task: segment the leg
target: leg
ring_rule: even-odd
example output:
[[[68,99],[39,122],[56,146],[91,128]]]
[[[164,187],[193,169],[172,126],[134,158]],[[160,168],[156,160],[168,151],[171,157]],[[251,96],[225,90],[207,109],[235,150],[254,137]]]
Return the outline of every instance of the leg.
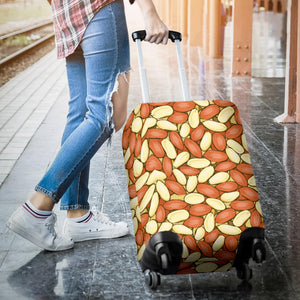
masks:
[[[86,104],[87,90],[86,83],[85,62],[82,49],[79,46],[74,53],[66,58],[66,65],[68,80],[70,98],[69,105],[69,109],[66,126],[62,138],[62,145],[72,133],[84,120],[87,109]],[[86,167],[75,178],[61,199],[60,207],[63,210],[73,209],[72,210],[82,209],[85,211],[89,209],[88,197],[89,193],[88,185],[89,177],[89,162]]]
[[[76,128],[83,122],[87,110],[86,103],[86,84],[85,63],[81,47],[79,46],[73,54],[66,58],[66,66],[70,98],[66,126],[62,138],[62,145]],[[70,208],[75,209],[79,208],[89,210],[88,195],[89,163],[80,174],[76,176],[72,183],[64,195],[61,200],[61,209],[68,209]],[[38,192],[32,196],[31,202],[35,207],[41,210],[52,210],[54,205],[53,200],[42,193]]]

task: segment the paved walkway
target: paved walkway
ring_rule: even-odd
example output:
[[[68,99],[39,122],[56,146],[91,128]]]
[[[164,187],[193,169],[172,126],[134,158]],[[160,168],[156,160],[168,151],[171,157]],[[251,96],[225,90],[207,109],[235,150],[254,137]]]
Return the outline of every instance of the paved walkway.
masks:
[[[131,234],[124,238],[108,241],[95,241],[76,244],[74,249],[61,253],[45,252],[7,230],[5,224],[12,211],[30,196],[35,185],[49,166],[59,148],[60,138],[64,127],[68,96],[64,67],[64,62],[56,60],[54,51],[0,89],[0,170],[1,175],[0,202],[0,299],[296,299],[300,294],[300,239],[298,214],[300,209],[300,125],[280,125],[272,120],[283,112],[284,86],[283,70],[284,58],[279,45],[270,48],[267,62],[260,68],[258,60],[263,58],[256,53],[254,75],[253,79],[231,79],[230,74],[230,43],[226,44],[225,60],[203,60],[200,48],[190,48],[183,42],[183,51],[192,99],[230,99],[239,107],[243,120],[266,223],[268,259],[262,266],[253,265],[254,276],[249,287],[241,286],[234,270],[226,273],[176,276],[164,276],[162,284],[157,291],[152,291],[145,285],[143,275],[137,262],[125,172],[121,147],[121,132],[114,135],[111,148],[105,144],[92,160],[90,188],[90,203],[100,208],[114,220],[124,219],[130,224]],[[144,44],[145,58],[151,90],[151,99],[158,101],[169,99],[177,101],[182,99],[177,72],[175,51],[171,44],[166,47]],[[135,49],[132,46],[132,71],[128,114],[141,100]],[[255,24],[269,33],[259,42],[270,45],[275,38],[271,27],[283,16],[255,15]],[[64,216],[56,207],[60,226]],[[136,25],[130,23],[130,31]],[[255,39],[259,40],[258,30]],[[275,73],[269,72],[272,67]]]
[[[54,52],[46,56],[38,63],[27,69],[1,88],[0,93],[1,102],[0,103],[0,165],[1,169],[0,174],[0,183],[1,185],[12,169],[33,136],[64,88],[66,84],[65,76],[62,62],[56,61]]]

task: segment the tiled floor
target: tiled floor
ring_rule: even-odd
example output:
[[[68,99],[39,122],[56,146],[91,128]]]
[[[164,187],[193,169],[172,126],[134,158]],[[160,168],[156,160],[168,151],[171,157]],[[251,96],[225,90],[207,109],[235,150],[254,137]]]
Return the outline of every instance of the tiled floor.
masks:
[[[5,226],[8,217],[16,207],[29,197],[35,184],[47,169],[59,146],[59,141],[65,120],[66,106],[68,95],[65,84],[55,96],[55,101],[34,132],[22,154],[18,159],[0,189],[0,299],[296,299],[300,297],[300,240],[298,215],[300,208],[300,125],[291,124],[283,125],[274,122],[274,118],[283,113],[284,87],[284,54],[276,48],[276,54],[269,53],[269,58],[263,66],[258,62],[259,58],[254,54],[254,76],[250,79],[231,79],[230,72],[229,45],[226,46],[224,60],[202,60],[200,48],[190,48],[183,44],[183,50],[191,95],[191,99],[230,99],[237,105],[243,118],[248,144],[266,223],[267,261],[261,266],[253,265],[254,275],[250,285],[242,285],[237,278],[234,270],[226,273],[173,276],[164,276],[162,284],[156,291],[150,290],[146,285],[136,258],[136,251],[132,225],[130,235],[120,239],[105,241],[95,241],[76,244],[74,249],[61,253],[51,253],[42,251],[33,245],[8,231]],[[121,131],[113,137],[112,149],[105,144],[93,159],[90,186],[90,202],[102,209],[114,220],[123,219],[132,224],[121,146]],[[162,101],[166,99],[181,100],[174,49],[171,44],[166,47],[161,46],[143,45],[151,90],[151,100]],[[276,27],[282,15],[272,15],[268,13],[254,15],[256,29],[264,27],[265,36],[263,40],[258,39],[258,30],[254,35],[256,43],[274,40],[274,32],[271,28]],[[132,48],[132,65],[129,112],[141,101],[135,48]],[[13,81],[4,88],[13,95],[19,81]],[[44,63],[38,63],[32,71],[32,75],[45,68]],[[47,58],[48,65],[55,64],[55,57],[51,53]],[[56,72],[63,74],[63,63],[57,65]],[[41,86],[28,85],[28,90],[33,89],[32,94]],[[56,209],[59,216],[59,226],[64,215]],[[275,65],[276,74],[268,72]],[[262,45],[256,45],[258,49],[264,49]],[[229,23],[227,34],[231,31]]]
[[[20,74],[9,83],[1,88],[0,93],[0,164],[1,168],[0,175],[0,186],[12,169],[17,160],[20,158],[25,148],[47,114],[66,84],[64,69],[57,67],[63,64],[55,59],[55,53],[52,53],[45,57],[37,64],[32,66]]]

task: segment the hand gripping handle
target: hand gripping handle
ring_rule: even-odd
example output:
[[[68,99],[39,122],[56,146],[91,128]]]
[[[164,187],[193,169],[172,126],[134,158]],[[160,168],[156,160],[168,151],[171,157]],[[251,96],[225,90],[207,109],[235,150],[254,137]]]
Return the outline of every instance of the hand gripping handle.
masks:
[[[140,75],[142,91],[143,102],[146,103],[150,102],[149,90],[148,85],[146,71],[144,65],[141,45],[141,41],[145,39],[146,35],[146,30],[139,30],[141,31],[136,31],[132,33],[132,39],[136,42],[138,51],[138,56]],[[182,56],[180,45],[181,39],[182,41],[182,36],[180,32],[173,31],[169,31],[169,38],[174,42],[176,46],[179,74],[182,90],[184,100],[189,102],[190,98],[185,70],[184,66]]]
[[[142,41],[145,39],[146,35],[146,31],[144,30],[139,30],[141,31],[136,31],[132,33],[132,38],[135,43],[137,39],[138,39]],[[182,36],[180,32],[174,31],[169,31],[169,39],[173,42],[177,41],[176,40],[180,41],[182,40]]]

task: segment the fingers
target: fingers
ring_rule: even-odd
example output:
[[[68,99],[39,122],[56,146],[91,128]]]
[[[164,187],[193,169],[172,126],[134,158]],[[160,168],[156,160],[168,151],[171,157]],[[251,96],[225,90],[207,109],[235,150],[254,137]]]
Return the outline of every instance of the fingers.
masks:
[[[162,44],[166,45],[168,43],[168,39],[169,33],[165,36],[164,37],[162,41]]]
[[[153,33],[149,31],[148,30],[146,36],[145,41],[147,41],[151,43],[155,43],[158,44],[162,43],[162,44],[166,45],[168,41],[168,34],[169,34],[168,30],[165,30],[157,33]]]

